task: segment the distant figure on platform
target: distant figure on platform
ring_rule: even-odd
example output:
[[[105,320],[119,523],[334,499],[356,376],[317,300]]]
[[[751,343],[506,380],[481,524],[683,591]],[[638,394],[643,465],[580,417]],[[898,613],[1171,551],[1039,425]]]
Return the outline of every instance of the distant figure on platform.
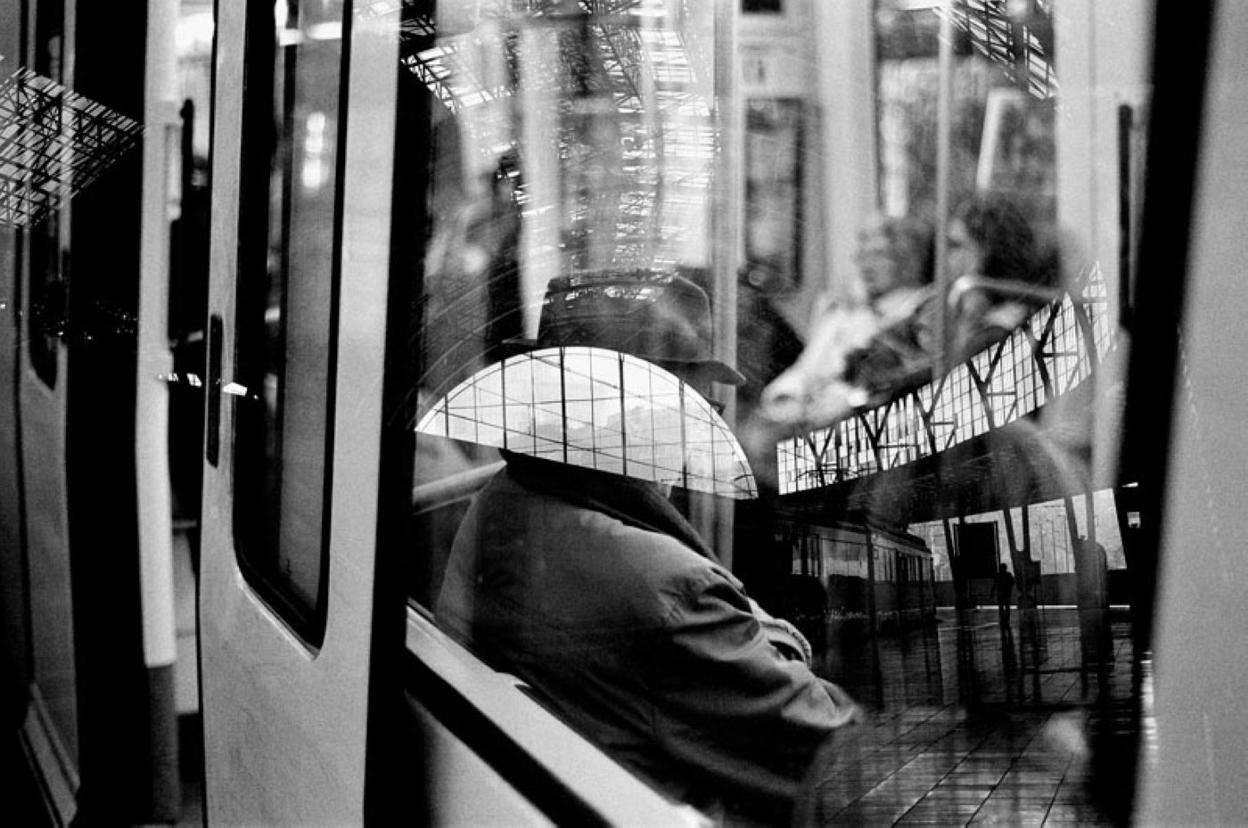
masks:
[[[1002,627],[1008,627],[1015,578],[1004,563],[1001,563],[995,578],[995,584],[999,613],[999,621]]]
[[[1107,551],[1103,545],[1080,534],[1076,546],[1077,601],[1079,611],[1084,664],[1105,667],[1111,659],[1111,640],[1108,613],[1109,609],[1107,583],[1108,570]]]

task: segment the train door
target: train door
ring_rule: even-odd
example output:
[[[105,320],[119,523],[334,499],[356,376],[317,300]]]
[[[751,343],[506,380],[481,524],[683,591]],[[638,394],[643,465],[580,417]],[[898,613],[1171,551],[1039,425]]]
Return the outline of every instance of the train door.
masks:
[[[28,683],[26,659],[29,623],[23,608],[24,581],[23,570],[19,464],[17,460],[18,443],[16,429],[18,414],[14,391],[19,362],[20,320],[17,304],[17,275],[15,271],[17,228],[5,223],[0,228],[0,356],[0,416],[0,548],[10,553],[0,556],[0,628],[3,632],[0,669],[15,677],[12,684],[0,687],[6,724],[10,710],[17,711],[22,697],[21,689]],[[0,55],[15,54],[20,49],[21,9],[16,2],[0,2]]]
[[[7,288],[1,304],[13,303],[5,379],[6,388],[4,486],[6,629],[27,700],[22,736],[54,818],[144,820],[169,814],[177,804],[173,716],[164,705],[149,649],[154,593],[140,585],[141,558],[135,516],[135,384],[136,280],[140,258],[141,214],[144,168],[141,131],[147,17],[142,6],[108,14],[118,33],[105,46],[90,35],[103,9],[58,1],[5,4],[4,14],[2,106],[6,138],[5,198],[1,215]],[[160,206],[160,175],[152,175],[151,199]],[[154,129],[146,151],[164,136]]]
[[[356,823],[362,819],[374,576],[376,481],[386,278],[385,239],[389,202],[390,108],[372,106],[395,74],[397,38],[374,42],[367,28],[351,26],[348,3],[292,3],[219,4],[214,147],[214,182],[209,305],[209,367],[200,605],[207,820],[218,823]],[[352,222],[345,215],[381,219]]]
[[[1248,131],[1245,56],[1248,45],[1248,5],[1226,2],[1158,8],[1158,28],[1171,36],[1158,44],[1157,63],[1180,68],[1165,94],[1157,93],[1155,112],[1177,126],[1160,135],[1149,157],[1156,192],[1149,190],[1140,260],[1153,266],[1140,280],[1139,331],[1181,330],[1180,336],[1150,336],[1143,365],[1165,378],[1170,365],[1176,370],[1172,405],[1159,405],[1138,446],[1169,445],[1148,463],[1154,479],[1141,481],[1144,538],[1158,550],[1154,688],[1151,659],[1142,678],[1141,706],[1156,721],[1141,752],[1138,808],[1134,816],[1140,824],[1243,824],[1248,818],[1244,747],[1248,732],[1248,710],[1243,693],[1245,666],[1234,645],[1248,628],[1243,517],[1248,506],[1243,413],[1246,404],[1243,355],[1248,342],[1241,316],[1248,295],[1243,277],[1248,251],[1242,230],[1248,182],[1241,159]],[[1148,523],[1149,508],[1163,508],[1161,522]],[[1152,167],[1153,159],[1180,158],[1182,163]]]
[[[439,341],[421,330],[419,271],[427,254],[426,213],[439,206],[428,192],[477,157],[449,119],[456,100],[439,101],[436,92],[459,93],[418,72],[452,57],[472,4],[392,3],[291,3],[218,6],[206,428],[199,612],[208,822],[357,824],[401,792],[410,818],[466,824],[535,824],[557,820],[665,824],[698,822],[691,810],[674,806],[552,715],[516,678],[496,672],[435,625],[401,570],[400,553],[431,567],[438,550],[404,547],[421,512],[466,500],[492,469],[469,469],[466,481],[431,456],[437,439],[418,447],[413,422],[404,417],[430,390],[410,384],[410,347]],[[427,167],[437,139],[452,171],[442,177]],[[446,203],[438,227],[472,217]],[[542,20],[524,35],[550,46]],[[441,44],[432,35],[435,21],[450,30]],[[469,259],[476,251],[466,244],[449,255]],[[431,141],[435,118],[444,130]]]
[[[20,342],[12,393],[19,413],[16,469],[23,479],[20,492],[25,531],[26,567],[29,584],[29,617],[40,621],[31,625],[28,656],[31,701],[24,728],[26,737],[44,767],[67,769],[48,781],[61,812],[71,812],[79,762],[79,715],[77,692],[67,493],[66,422],[68,402],[67,353],[62,334],[66,323],[67,295],[64,266],[70,217],[67,210],[56,210],[39,221],[30,221],[18,232],[16,271],[20,301],[15,332]],[[21,64],[58,83],[67,83],[65,60],[67,34],[65,3],[28,4],[23,42],[25,54],[16,54],[5,64],[11,73]]]

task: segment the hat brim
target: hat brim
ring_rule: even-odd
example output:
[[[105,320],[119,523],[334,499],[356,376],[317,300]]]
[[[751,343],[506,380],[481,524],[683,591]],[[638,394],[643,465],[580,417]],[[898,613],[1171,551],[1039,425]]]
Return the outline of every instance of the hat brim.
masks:
[[[718,377],[712,376],[713,381],[731,385],[738,386],[747,384],[747,378],[740,372],[736,369],[724,363],[716,361],[712,364],[722,370],[722,374]]]
[[[544,347],[542,343],[535,339],[520,337],[504,338],[499,343],[502,354],[507,357],[515,356],[536,350]]]
[[[699,379],[704,379],[723,384],[738,386],[748,383],[746,377],[738,371],[725,363],[717,360],[683,361],[661,360],[650,360],[659,366],[679,375],[697,374]]]

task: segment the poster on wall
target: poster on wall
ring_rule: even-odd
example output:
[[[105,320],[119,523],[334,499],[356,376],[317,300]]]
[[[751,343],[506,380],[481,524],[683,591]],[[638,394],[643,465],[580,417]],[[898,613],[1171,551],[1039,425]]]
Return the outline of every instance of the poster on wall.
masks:
[[[1037,218],[1050,220],[1054,219],[1056,187],[1056,162],[1054,109],[1052,100],[1038,100],[1013,87],[999,87],[989,90],[985,103],[984,122],[975,184],[979,191],[1007,193],[1026,203],[1035,210]]]
[[[803,119],[803,101],[793,98],[755,98],[748,100],[746,109],[745,176],[746,201],[745,212],[745,252],[751,280],[756,286],[776,290],[794,289],[801,285],[802,171]]]

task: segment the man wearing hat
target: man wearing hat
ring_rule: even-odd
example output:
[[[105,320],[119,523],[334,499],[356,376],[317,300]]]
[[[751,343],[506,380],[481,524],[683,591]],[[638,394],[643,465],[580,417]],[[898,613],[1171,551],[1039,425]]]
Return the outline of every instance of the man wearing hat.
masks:
[[[629,768],[675,798],[705,810],[787,820],[811,760],[835,729],[858,719],[858,708],[842,690],[812,674],[801,634],[763,612],[656,483],[504,452],[507,466],[477,495],[455,537],[436,611],[441,624],[502,668],[523,678],[575,728]],[[592,346],[625,352],[663,367],[703,392],[711,381],[741,383],[741,374],[710,357],[710,308],[705,292],[683,276],[644,271],[612,276],[557,278],[547,288],[537,339],[528,346]]]

